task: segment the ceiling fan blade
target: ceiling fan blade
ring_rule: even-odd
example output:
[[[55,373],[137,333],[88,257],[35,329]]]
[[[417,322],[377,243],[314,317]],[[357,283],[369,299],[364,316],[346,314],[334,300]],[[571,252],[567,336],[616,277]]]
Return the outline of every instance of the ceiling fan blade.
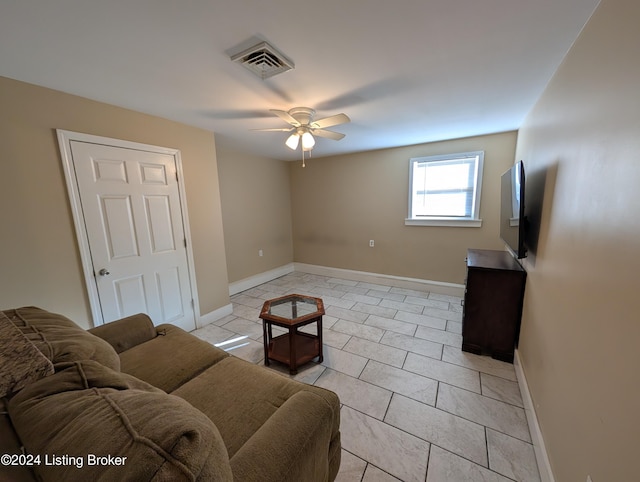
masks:
[[[345,134],[323,129],[312,129],[312,134],[321,137],[328,138],[334,140],[340,140],[345,137]]]
[[[331,116],[311,122],[311,128],[322,128],[329,127],[350,122],[350,118],[345,114],[341,113],[336,115]]]
[[[297,127],[301,125],[296,119],[287,112],[285,111],[274,109],[270,109],[270,112],[274,113],[276,115],[286,122],[294,126],[295,127]]]
[[[292,127],[290,128],[276,128],[256,129],[251,129],[252,131],[271,132],[289,132],[295,129]]]

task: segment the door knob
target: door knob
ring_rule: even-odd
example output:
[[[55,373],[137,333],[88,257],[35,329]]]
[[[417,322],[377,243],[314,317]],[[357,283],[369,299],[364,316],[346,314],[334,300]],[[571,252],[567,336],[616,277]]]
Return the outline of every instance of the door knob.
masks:
[[[111,274],[110,273],[106,268],[102,268],[99,272],[99,275],[103,276],[107,276]]]

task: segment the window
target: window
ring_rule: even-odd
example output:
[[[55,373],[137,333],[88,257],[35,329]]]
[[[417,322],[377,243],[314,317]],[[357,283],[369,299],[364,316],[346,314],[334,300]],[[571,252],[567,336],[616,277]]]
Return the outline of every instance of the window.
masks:
[[[410,159],[409,204],[409,215],[404,224],[415,225],[455,226],[476,227],[482,226],[479,216],[480,193],[481,189],[484,152],[480,151],[462,153]]]

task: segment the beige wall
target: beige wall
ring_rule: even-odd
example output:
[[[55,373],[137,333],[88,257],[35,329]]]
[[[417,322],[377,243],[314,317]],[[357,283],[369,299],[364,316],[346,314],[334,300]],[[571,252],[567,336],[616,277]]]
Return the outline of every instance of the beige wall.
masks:
[[[89,326],[91,319],[55,130],[57,128],[173,148],[181,149],[201,314],[206,314],[229,303],[214,137],[213,133],[174,122],[0,77],[0,140],[1,152],[0,225],[2,229],[0,237],[0,310],[31,304],[67,315],[83,326]]]
[[[289,167],[287,162],[275,160],[244,153],[241,148],[225,138],[218,136],[216,143],[225,240],[229,282],[235,282],[288,264],[293,261],[290,183]],[[259,250],[263,251],[263,257],[258,256]]]
[[[603,0],[521,129],[516,154],[523,159],[530,174],[547,171],[538,253],[525,263],[528,274],[520,348],[520,354],[556,480],[584,482],[589,473],[594,482],[638,480],[640,384],[640,315],[637,307],[640,236],[640,83],[640,28],[640,4],[635,0]]]
[[[463,283],[466,268],[464,260],[467,248],[503,249],[504,245],[499,238],[500,174],[513,165],[517,132],[505,133],[324,158],[310,159],[304,169],[299,162],[290,164],[295,262],[442,282]],[[408,206],[409,158],[469,151],[485,150],[482,195],[480,213],[483,223],[481,228],[404,226]],[[370,239],[375,240],[375,248],[368,247]]]

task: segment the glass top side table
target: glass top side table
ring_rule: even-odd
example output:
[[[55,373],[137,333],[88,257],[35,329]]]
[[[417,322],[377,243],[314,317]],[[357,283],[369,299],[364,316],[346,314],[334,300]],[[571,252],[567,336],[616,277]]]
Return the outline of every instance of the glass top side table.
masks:
[[[325,313],[322,299],[298,294],[291,294],[285,296],[269,300],[264,303],[260,315],[263,322],[263,330],[265,361],[265,366],[270,366],[270,360],[274,360],[288,365],[291,374],[296,374],[299,366],[317,357],[320,364],[323,360],[322,341],[322,317]],[[298,331],[298,328],[308,325],[316,322],[317,334],[312,334]],[[287,333],[274,337],[272,333],[272,324],[286,329]]]

